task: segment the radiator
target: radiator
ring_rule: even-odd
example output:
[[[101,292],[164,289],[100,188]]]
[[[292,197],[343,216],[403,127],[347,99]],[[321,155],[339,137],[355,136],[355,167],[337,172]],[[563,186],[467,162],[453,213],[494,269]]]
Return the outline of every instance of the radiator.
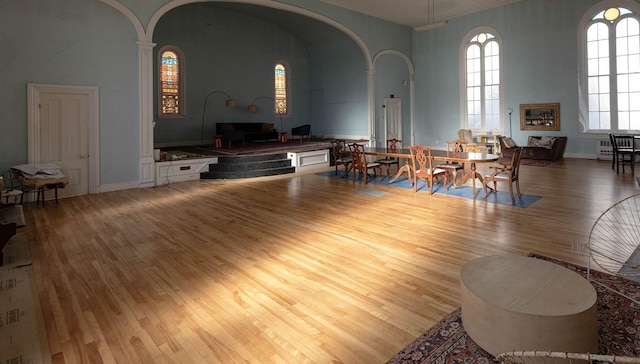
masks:
[[[611,144],[610,140],[598,140],[596,147],[596,155],[597,159],[611,160],[613,156],[613,148]],[[631,147],[630,140],[620,140],[621,147]]]
[[[597,142],[596,149],[596,155],[597,159],[610,160],[612,159],[613,155],[613,148],[611,144],[610,140],[600,140]]]

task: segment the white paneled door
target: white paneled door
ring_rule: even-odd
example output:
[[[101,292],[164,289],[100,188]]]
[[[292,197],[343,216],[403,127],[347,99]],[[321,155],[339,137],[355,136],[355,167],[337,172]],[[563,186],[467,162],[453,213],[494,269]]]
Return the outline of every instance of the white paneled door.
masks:
[[[62,167],[62,171],[69,179],[69,184],[63,189],[59,189],[59,197],[67,197],[84,195],[95,191],[90,191],[90,163],[97,160],[90,157],[90,130],[97,122],[92,119],[96,117],[94,102],[97,98],[97,90],[93,88],[66,86],[47,85],[30,91],[29,110],[33,111],[29,118],[31,123],[29,133],[29,163],[56,163]]]
[[[402,108],[400,99],[392,98],[386,98],[385,101],[385,134],[386,138],[383,142],[386,147],[386,140],[391,139],[402,139]]]

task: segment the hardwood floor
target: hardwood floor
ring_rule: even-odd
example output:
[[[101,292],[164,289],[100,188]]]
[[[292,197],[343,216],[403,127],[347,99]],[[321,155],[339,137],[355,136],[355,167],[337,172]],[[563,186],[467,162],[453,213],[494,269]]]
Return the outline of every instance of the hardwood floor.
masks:
[[[391,187],[364,184],[311,174],[228,181],[205,180],[172,184],[166,187],[128,190],[46,202],[46,207],[25,204],[26,228],[52,359],[54,363],[142,363],[163,362],[188,363],[383,363],[459,305],[459,270],[466,261],[480,256],[508,253],[524,255],[534,252],[585,265],[587,257],[573,253],[572,244],[586,244],[591,227],[599,215],[614,203],[640,191],[631,173],[616,175],[609,161],[565,159],[550,167],[522,166],[520,187],[524,193],[544,197],[525,209],[468,199]],[[373,190],[386,194],[360,193]]]

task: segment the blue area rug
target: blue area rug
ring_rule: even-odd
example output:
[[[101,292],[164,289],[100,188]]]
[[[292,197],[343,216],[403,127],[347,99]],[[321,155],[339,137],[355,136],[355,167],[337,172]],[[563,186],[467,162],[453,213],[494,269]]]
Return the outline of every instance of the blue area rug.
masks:
[[[527,207],[539,200],[542,196],[528,195],[523,194],[520,198],[515,194],[515,202],[512,202],[508,191],[490,192],[485,200],[483,197],[484,191],[478,180],[476,186],[477,193],[474,197],[473,192],[472,186],[461,186],[455,190],[450,184],[446,192],[441,184],[434,185],[434,193],[449,195],[454,196],[488,202],[519,207]],[[376,178],[368,178],[368,184],[383,185],[392,187],[407,188],[414,189],[410,181],[405,178],[401,178],[394,182],[389,184],[387,179],[385,178],[380,181]],[[324,171],[316,174],[328,177],[339,178],[343,178],[343,172],[339,171],[337,177],[334,171]],[[356,192],[376,196],[380,196],[386,193],[374,190],[359,190]],[[428,193],[428,188],[424,181],[418,180],[418,192],[424,192]],[[359,173],[356,180],[361,183],[363,182],[363,174]],[[351,182],[354,176],[350,175],[344,180]]]

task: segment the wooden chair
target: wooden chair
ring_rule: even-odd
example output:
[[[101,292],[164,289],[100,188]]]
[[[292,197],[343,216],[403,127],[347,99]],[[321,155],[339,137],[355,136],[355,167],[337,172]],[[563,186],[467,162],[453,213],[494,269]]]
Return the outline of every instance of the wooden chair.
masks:
[[[436,168],[445,169],[452,177],[452,183],[455,185],[457,178],[457,173],[460,169],[464,176],[464,164],[459,163],[455,162],[445,162],[447,163],[437,165]],[[455,140],[446,142],[447,148],[447,157],[450,153],[454,156],[457,156],[464,151],[466,143],[462,140],[459,139]],[[462,181],[462,175],[461,179]]]
[[[612,170],[615,170],[617,156],[616,149],[615,145],[614,134],[611,133],[607,134],[609,135],[610,142],[612,149]]]
[[[497,182],[507,182],[509,185],[509,190],[512,202],[515,202],[513,191],[513,184],[515,183],[518,196],[521,196],[519,185],[519,174],[520,162],[523,151],[523,147],[517,147],[513,154],[509,164],[500,163],[499,165],[489,166],[489,168],[495,171],[491,174],[486,176],[483,182],[484,192],[484,198],[487,198],[488,193],[488,189],[497,192]],[[493,188],[486,186],[491,182],[493,182]]]
[[[613,135],[613,150],[616,167],[616,171],[619,175],[620,165],[622,165],[623,174],[625,171],[625,165],[630,165],[632,174],[635,175],[634,170],[636,157],[640,154],[640,148],[635,147],[635,136],[631,135]]]
[[[335,175],[339,174],[338,173],[338,165],[344,165],[345,171],[343,177],[347,177],[352,168],[351,154],[346,144],[345,140],[337,139],[339,140],[332,140],[331,142],[335,168]]]
[[[414,177],[414,190],[418,192],[417,180],[420,179],[424,180],[429,186],[429,190],[430,194],[433,194],[433,185],[439,176],[444,176],[444,181],[443,183],[445,192],[447,190],[448,174],[446,170],[433,167],[433,158],[431,155],[431,149],[428,147],[417,145],[419,146],[410,146],[409,148],[412,158]]]
[[[377,173],[379,180],[381,177],[381,164],[374,162],[369,162],[367,161],[364,149],[364,145],[354,143],[348,145],[351,153],[352,167],[354,172],[353,181],[356,182],[356,171],[361,171],[364,175],[364,183],[366,184],[368,181],[368,170],[374,170],[374,177]]]
[[[374,161],[380,164],[385,167],[386,175],[388,179],[390,176],[390,166],[395,164],[399,170],[399,158],[393,157],[388,157],[381,159]],[[390,153],[394,153],[401,149],[401,145],[402,141],[394,138],[395,139],[390,139],[386,141],[386,151]]]

